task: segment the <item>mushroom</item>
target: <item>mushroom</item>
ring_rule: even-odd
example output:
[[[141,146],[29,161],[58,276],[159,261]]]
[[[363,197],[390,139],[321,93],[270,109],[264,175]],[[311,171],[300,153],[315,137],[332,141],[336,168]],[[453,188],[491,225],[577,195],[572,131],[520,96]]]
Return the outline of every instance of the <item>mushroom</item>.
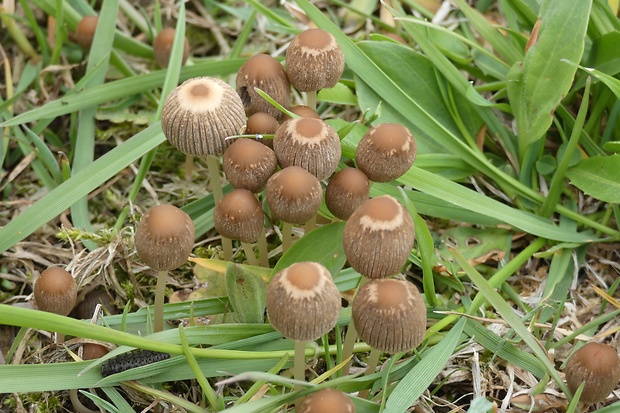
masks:
[[[276,155],[271,148],[251,139],[238,139],[228,147],[224,153],[222,167],[227,179],[233,187],[246,189],[254,193],[260,193],[265,187],[269,178],[276,172],[278,164]]]
[[[423,340],[426,328],[426,307],[418,290],[414,284],[406,281],[394,279],[377,279],[369,281],[360,287],[352,303],[352,319],[359,337],[363,340],[372,348],[369,358],[366,374],[374,373],[380,352],[395,353],[409,351],[418,346]]]
[[[360,205],[369,198],[370,186],[370,182],[364,173],[356,168],[349,167],[341,170],[334,174],[329,181],[325,191],[325,203],[330,212],[340,219],[347,220],[359,205]]]
[[[156,63],[163,68],[167,68],[170,60],[176,30],[173,28],[165,28],[156,36],[153,42],[153,50]],[[189,56],[190,50],[190,46],[186,37],[184,41],[183,51],[181,65],[185,64]]]
[[[195,232],[194,224],[189,216],[183,211],[172,205],[165,204],[154,206],[144,214],[136,230],[135,243],[137,254],[150,268],[158,271],[155,297],[154,332],[162,331],[164,315],[163,310],[165,288],[168,271],[178,268],[187,261],[193,247]]]
[[[356,152],[356,159],[357,167],[366,174],[371,181],[378,182],[389,182],[403,175],[412,165],[416,156],[416,144],[413,137],[407,128],[399,124],[391,123],[385,123],[372,128],[363,136],[358,145]]]
[[[249,116],[258,112],[264,112],[269,114],[277,119],[281,119],[284,114],[256,92],[255,88],[259,88],[282,106],[288,108],[290,104],[291,91],[286,72],[278,60],[267,54],[259,54],[249,58],[240,68],[237,73],[236,82],[236,88],[245,108],[246,114]]]
[[[413,246],[415,238],[414,224],[410,215],[396,199],[386,194],[363,202],[348,219],[343,232],[343,247],[349,264],[361,274],[371,279],[382,278],[398,273],[407,260]]]
[[[340,139],[336,131],[322,120],[313,118],[297,118],[286,121],[279,127],[274,136],[273,148],[279,163],[282,168],[294,165],[302,167],[321,180],[328,178],[337,168],[341,155]]]
[[[248,260],[253,265],[258,265],[250,243],[255,242],[259,237],[263,230],[264,224],[264,213],[260,203],[254,195],[248,189],[235,189],[223,197],[214,208],[213,215],[213,221],[215,229],[223,236],[235,240],[241,241]],[[269,149],[254,141],[250,141],[264,148]]]
[[[48,268],[41,273],[34,286],[34,300],[39,310],[53,313],[64,316],[68,315],[76,304],[77,298],[77,285],[74,279],[69,272],[62,268],[53,266]]]
[[[305,342],[316,339],[331,330],[337,322],[341,305],[340,294],[332,279],[330,272],[321,264],[314,262],[300,262],[291,265],[275,275],[268,284],[266,307],[269,320],[273,327],[285,337],[296,341],[295,346],[294,375],[295,379],[303,381],[305,377]]]
[[[216,203],[222,198],[223,193],[220,175],[219,160],[215,157],[222,154],[231,142],[226,138],[237,134],[244,128],[246,121],[243,104],[234,89],[226,83],[216,78],[208,77],[198,77],[186,81],[172,91],[167,97],[163,107],[161,122],[164,134],[170,143],[178,149],[189,155],[200,156],[206,156],[207,165],[209,172],[214,199]],[[224,237],[222,243],[226,260],[232,256],[232,242]]]
[[[297,411],[299,413],[355,413],[355,407],[352,401],[347,397],[345,393],[339,390],[330,388],[325,388],[314,393],[304,399]]]
[[[88,15],[90,16],[85,16],[81,19],[76,28],[75,39],[79,46],[86,50],[89,50],[92,44],[96,30],[98,22],[98,16]]]
[[[584,345],[571,355],[566,364],[565,373],[567,385],[570,391],[574,394],[583,381],[585,382],[583,390],[581,394],[580,401],[584,403],[590,404],[604,401],[607,397],[616,387],[620,379],[620,359],[615,348],[601,343],[591,342]]]
[[[321,119],[320,115],[318,114],[316,110],[308,106],[304,105],[297,105],[290,108],[290,112],[291,112],[301,117],[307,117],[312,118]]]
[[[298,166],[289,166],[275,173],[268,181],[266,187],[266,199],[274,219],[283,220],[282,250],[286,251],[291,244],[292,224],[302,224],[314,217],[320,207],[322,200],[322,188],[317,178],[304,169]]]
[[[286,71],[290,82],[298,91],[308,92],[308,106],[314,109],[316,105],[316,92],[321,89],[335,86],[344,70],[344,56],[342,50],[332,35],[326,31],[317,28],[304,31],[294,38],[286,51]]]
[[[245,132],[246,134],[257,135],[257,140],[267,146],[271,148],[273,147],[273,139],[265,139],[263,135],[273,135],[280,125],[275,117],[263,112],[256,112],[248,118]]]

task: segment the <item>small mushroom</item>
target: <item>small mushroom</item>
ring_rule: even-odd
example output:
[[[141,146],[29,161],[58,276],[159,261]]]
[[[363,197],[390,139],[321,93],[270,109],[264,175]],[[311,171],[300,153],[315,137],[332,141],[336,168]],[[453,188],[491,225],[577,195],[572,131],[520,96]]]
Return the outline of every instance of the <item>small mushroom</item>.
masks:
[[[240,68],[237,73],[236,82],[236,88],[245,108],[246,114],[249,116],[258,112],[264,112],[269,114],[278,119],[283,118],[283,113],[277,108],[267,101],[256,92],[255,87],[260,89],[285,108],[289,107],[291,94],[290,85],[285,71],[280,62],[271,56],[266,54],[259,54],[249,58]]]
[[[280,126],[279,122],[272,116],[263,112],[256,112],[248,118],[245,132],[246,134],[257,135],[257,141],[273,149],[273,141],[272,137],[266,138],[262,135],[273,135]]]
[[[339,390],[330,388],[326,388],[316,392],[305,398],[298,409],[298,413],[355,413],[355,407],[352,401],[347,397],[345,393]]]
[[[198,156],[213,155],[221,155],[230,143],[226,138],[238,134],[244,127],[246,123],[245,112],[240,98],[232,87],[219,79],[210,77],[200,77],[187,80],[171,92],[166,99],[163,107],[161,121],[164,134],[170,143],[178,149],[187,154]]]
[[[344,56],[342,50],[332,35],[321,29],[316,28],[304,31],[293,39],[286,52],[286,70],[290,83],[298,90],[304,92],[312,92],[335,86],[344,70]]]
[[[233,187],[246,189],[254,193],[260,193],[265,187],[269,178],[276,172],[278,164],[276,155],[270,148],[254,140],[248,139],[238,139],[228,147],[223,156],[223,170],[228,180]]]
[[[138,256],[150,267],[158,272],[155,299],[154,332],[163,331],[163,310],[165,287],[168,271],[177,268],[186,262],[193,248],[195,233],[195,227],[190,217],[183,211],[172,205],[165,204],[154,206],[144,214],[136,230],[135,243]]]
[[[308,106],[304,105],[297,105],[292,107],[288,110],[293,113],[301,117],[307,117],[312,118],[321,119],[320,115],[318,114],[316,110]]]
[[[363,202],[348,219],[343,232],[343,247],[349,264],[361,274],[371,279],[382,278],[398,273],[406,262],[414,244],[415,236],[414,224],[410,215],[396,199],[386,194]]]
[[[69,272],[59,267],[49,267],[41,273],[34,286],[34,300],[39,310],[53,313],[64,316],[68,315],[76,304],[77,298],[77,286],[75,280]]]
[[[81,19],[76,28],[75,39],[79,46],[86,50],[89,50],[92,44],[96,30],[98,22],[98,16],[88,15],[90,16],[85,16]]]
[[[295,348],[294,377],[299,380],[304,380],[305,361],[304,350],[306,341],[314,340],[331,330],[337,322],[341,305],[340,294],[332,279],[330,272],[321,264],[314,262],[298,262],[277,273],[268,284],[266,307],[269,320],[273,327],[285,337],[296,341]]]
[[[173,28],[165,28],[156,36],[153,42],[153,50],[156,63],[163,68],[167,68],[170,60],[176,30]],[[182,64],[185,64],[189,56],[190,50],[190,46],[186,37],[184,40],[182,59]]]
[[[297,118],[286,121],[279,127],[274,136],[273,148],[279,163],[282,168],[294,165],[302,167],[321,180],[328,178],[337,168],[341,155],[340,139],[336,131],[322,120],[313,118]]]
[[[615,348],[601,343],[591,342],[584,345],[571,355],[566,364],[565,373],[567,385],[571,392],[574,394],[583,381],[585,384],[581,394],[580,401],[589,404],[596,403],[604,401],[607,397],[616,387],[620,379],[620,359]]]
[[[385,123],[372,128],[363,136],[358,145],[356,152],[356,159],[357,167],[366,174],[371,181],[378,182],[389,182],[403,175],[412,165],[416,156],[416,144],[413,137],[407,128],[399,124],[391,123]]]
[[[412,350],[422,342],[426,329],[426,307],[418,290],[415,285],[409,282],[395,279],[377,279],[371,280],[360,287],[352,303],[352,316],[354,324],[360,338],[373,348],[382,352],[394,353]]]
[[[334,174],[330,179],[325,191],[325,203],[330,212],[335,216],[346,221],[360,204],[369,199],[370,183],[365,174],[356,168],[349,167],[341,170]]]

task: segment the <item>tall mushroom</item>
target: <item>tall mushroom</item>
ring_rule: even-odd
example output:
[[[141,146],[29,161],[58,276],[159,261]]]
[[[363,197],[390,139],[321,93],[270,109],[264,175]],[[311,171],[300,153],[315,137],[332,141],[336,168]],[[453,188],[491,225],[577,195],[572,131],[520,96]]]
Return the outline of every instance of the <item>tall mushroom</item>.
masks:
[[[194,225],[190,217],[183,211],[172,205],[165,204],[154,206],[144,214],[136,230],[135,243],[137,254],[147,265],[158,272],[155,296],[154,327],[154,332],[163,331],[164,314],[163,309],[165,288],[168,271],[177,268],[186,262],[193,248],[195,233]]]
[[[268,179],[266,190],[266,199],[274,219],[283,220],[282,248],[284,252],[290,247],[293,224],[302,224],[314,217],[320,207],[322,200],[322,188],[317,178],[304,169],[298,166],[290,166],[281,170]]]
[[[189,155],[200,156],[206,156],[213,194],[216,203],[223,197],[218,156],[222,154],[231,142],[226,138],[240,133],[246,124],[245,112],[240,98],[232,87],[219,79],[210,77],[199,77],[187,80],[171,92],[166,99],[163,107],[161,121],[164,134],[170,143],[178,149]],[[226,260],[232,255],[232,242],[224,237],[222,243]]]
[[[304,31],[294,38],[286,51],[286,71],[290,82],[298,91],[307,92],[308,106],[314,109],[316,105],[316,92],[321,89],[335,86],[344,70],[344,56],[342,50],[332,35],[321,29],[316,28]]]
[[[270,323],[277,330],[285,337],[295,341],[294,378],[301,381],[305,380],[305,342],[316,339],[328,332],[334,327],[338,319],[341,303],[340,294],[332,279],[330,272],[321,264],[314,262],[298,262],[279,272],[272,278],[268,285],[266,307]]]
[[[258,112],[264,112],[269,114],[277,119],[281,119],[284,114],[256,92],[255,88],[259,88],[268,95],[285,108],[289,107],[291,94],[290,85],[285,71],[281,64],[276,59],[269,55],[265,54],[259,54],[249,58],[240,68],[237,73],[236,82],[236,89],[244,105],[246,113],[249,116]]]

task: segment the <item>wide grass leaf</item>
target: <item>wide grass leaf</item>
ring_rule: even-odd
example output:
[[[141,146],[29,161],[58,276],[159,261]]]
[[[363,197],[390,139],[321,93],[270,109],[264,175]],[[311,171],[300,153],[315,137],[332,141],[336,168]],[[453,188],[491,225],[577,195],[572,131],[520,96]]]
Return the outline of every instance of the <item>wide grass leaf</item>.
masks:
[[[567,174],[572,184],[587,194],[599,200],[610,203],[620,203],[620,153],[605,157],[594,157],[582,160],[578,165],[568,170]]]

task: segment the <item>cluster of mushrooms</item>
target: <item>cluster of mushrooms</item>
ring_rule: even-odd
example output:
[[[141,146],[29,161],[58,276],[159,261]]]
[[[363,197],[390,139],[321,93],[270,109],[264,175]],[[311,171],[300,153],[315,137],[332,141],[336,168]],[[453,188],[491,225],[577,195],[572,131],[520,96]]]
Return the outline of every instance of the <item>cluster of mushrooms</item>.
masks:
[[[214,226],[224,239],[241,241],[250,264],[256,261],[251,244],[265,234],[265,213],[258,197],[263,192],[273,221],[283,221],[283,229],[304,224],[307,232],[315,226],[314,219],[323,200],[336,219],[346,220],[343,236],[343,246],[349,265],[364,277],[352,302],[352,320],[344,345],[344,358],[350,356],[358,334],[372,349],[366,374],[374,372],[379,354],[411,351],[423,341],[426,325],[426,307],[416,286],[398,277],[413,247],[415,238],[414,224],[408,211],[390,195],[369,199],[371,182],[387,182],[397,179],[411,167],[416,155],[415,140],[405,126],[387,123],[371,128],[359,142],[355,159],[356,167],[346,167],[336,172],[341,160],[340,136],[314,110],[317,90],[335,86],[344,70],[344,57],[334,37],[321,29],[310,29],[295,37],[286,52],[286,69],[273,57],[263,54],[250,57],[238,72],[235,89],[219,79],[202,77],[186,80],[167,97],[162,114],[162,130],[171,144],[188,155],[206,157],[215,199]],[[297,380],[305,381],[305,343],[316,339],[335,328],[341,308],[341,296],[327,268],[317,262],[298,262],[275,274],[269,283],[266,305],[270,323],[285,337],[295,341],[294,375]],[[163,330],[163,303],[167,272],[184,264],[192,250],[195,233],[193,222],[186,213],[171,205],[158,205],[146,212],[137,227],[135,241],[138,256],[158,273],[155,304],[154,331]],[[605,399],[620,381],[620,360],[615,349],[601,343],[587,343],[567,360],[565,371],[568,388],[574,393],[583,384],[580,401],[595,404]],[[36,305],[41,310],[67,315],[75,305],[77,290],[73,277],[62,268],[52,267],[42,273],[35,284],[34,293]],[[353,402],[339,390],[325,389],[312,394],[297,406],[299,413],[355,412]],[[174,33],[174,29],[165,29],[154,39],[155,58],[160,66],[167,67]],[[89,48],[97,18],[88,15],[77,29],[77,40],[84,48]],[[292,84],[299,92],[306,92],[308,106],[290,107]],[[224,174],[234,190],[224,196],[219,179],[220,155]],[[261,96],[258,88],[289,112],[285,113]],[[283,234],[283,248],[290,244],[290,239]],[[183,61],[188,58],[189,50],[186,42]],[[329,179],[324,191],[320,183]]]

